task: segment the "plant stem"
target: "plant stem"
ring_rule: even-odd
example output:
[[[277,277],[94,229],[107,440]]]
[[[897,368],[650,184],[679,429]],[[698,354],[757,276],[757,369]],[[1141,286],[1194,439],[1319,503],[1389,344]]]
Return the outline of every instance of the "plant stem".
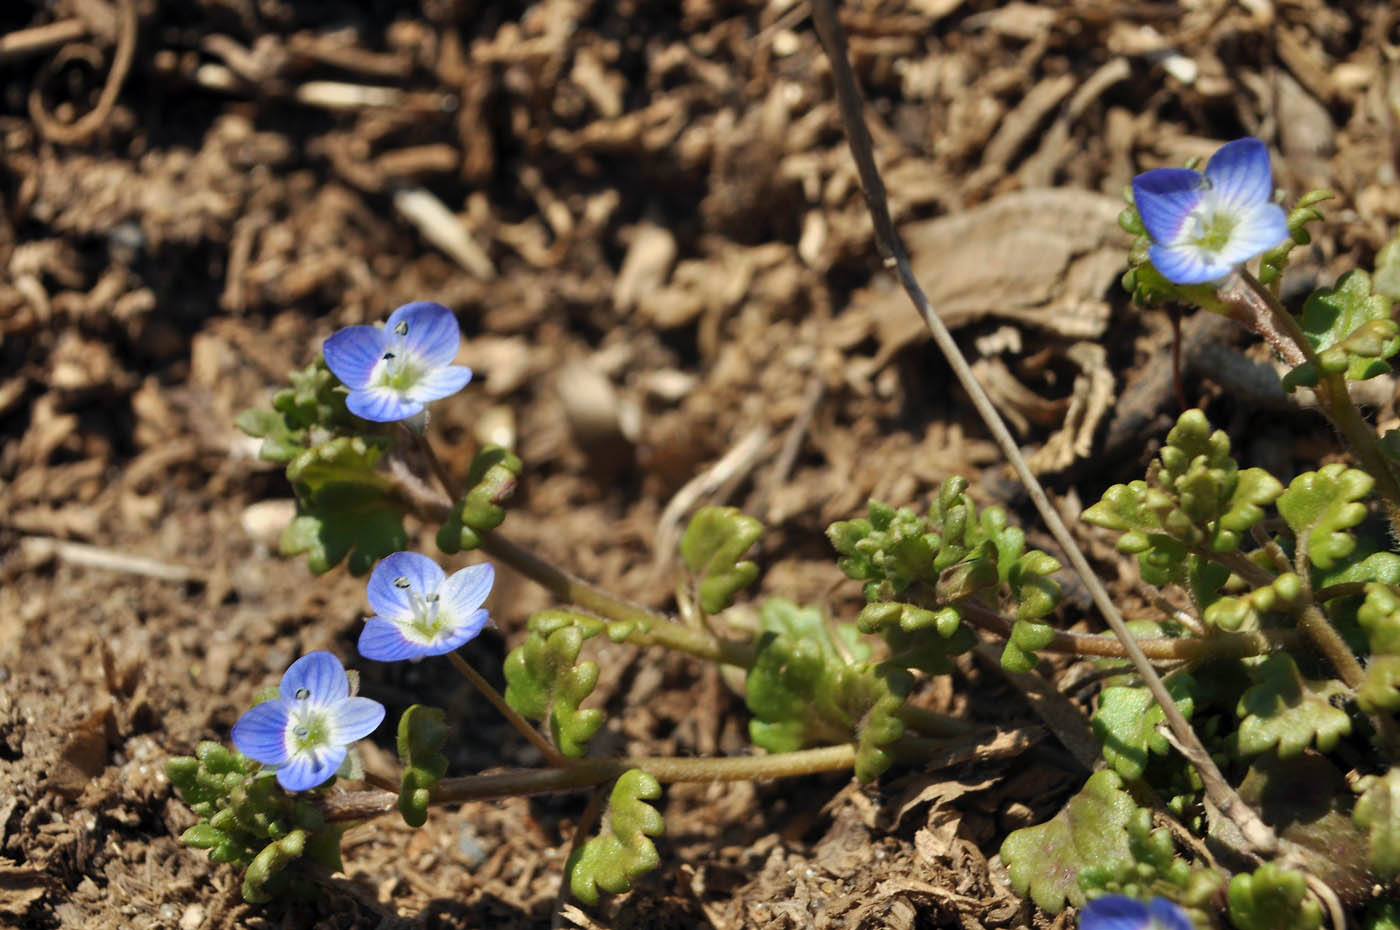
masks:
[[[527,720],[508,704],[496,689],[462,658],[460,654],[455,651],[447,655],[454,666],[507,720],[520,733],[536,748],[540,751],[549,765],[558,768],[569,766],[572,762],[561,753]]]
[[[606,782],[633,768],[643,770],[663,783],[694,782],[725,782],[796,776],[851,769],[855,764],[856,748],[852,743],[786,753],[716,758],[671,757],[568,760],[564,768],[516,770],[440,780],[431,792],[431,802],[440,804],[479,800],[488,800],[586,788]],[[396,810],[397,795],[386,791],[368,790],[328,795],[321,799],[321,809],[328,822],[365,819]]]
[[[406,426],[405,430],[411,435],[429,464],[431,470],[454,505],[461,501],[462,493],[451,473],[446,469],[426,435],[426,421],[421,431],[410,428]]]
[[[1297,644],[1299,636],[1289,631],[1249,631],[1233,633],[1218,633],[1206,638],[1184,637],[1156,637],[1135,640],[1145,656],[1154,661],[1210,660],[1265,655]],[[1056,630],[1050,643],[1037,651],[1076,655],[1086,657],[1127,658],[1127,652],[1122,642],[1115,636],[1076,633]],[[956,604],[966,621],[978,628],[1003,638],[1009,638],[1013,624],[1011,620],[979,604],[967,600]]]
[[[1277,848],[1277,836],[1239,796],[1228,783],[1126,627],[1115,605],[1030,469],[995,406],[977,381],[963,354],[917,281],[891,218],[883,184],[873,155],[873,144],[865,120],[859,87],[849,62],[844,31],[836,11],[835,0],[811,0],[813,23],[831,66],[839,110],[858,171],[877,240],[890,265],[894,267],[909,298],[924,319],[934,339],[1053,536],[1084,583],[1106,623],[1123,644],[1127,654],[1161,709],[1187,760],[1197,768],[1211,801],[1239,827],[1246,840],[1263,853],[1270,853]]]
[[[689,627],[671,620],[663,615],[609,594],[551,565],[495,531],[482,532],[482,550],[540,584],[562,600],[595,612],[614,621],[637,624],[628,637],[628,642],[641,646],[659,645],[707,660],[748,668],[754,663],[754,647],[748,643],[720,638],[706,630]]]
[[[1383,501],[1393,530],[1400,534],[1400,481],[1379,447],[1376,435],[1351,398],[1344,373],[1323,371],[1318,362],[1317,353],[1293,315],[1283,306],[1275,295],[1243,267],[1235,278],[1245,287],[1234,286],[1234,281],[1220,292],[1220,297],[1230,305],[1245,311],[1261,334],[1274,334],[1270,341],[1290,365],[1296,365],[1306,360],[1315,366],[1320,380],[1314,389],[1328,418],[1343,438],[1362,467],[1376,482],[1376,489]],[[1293,351],[1281,346],[1277,337],[1280,333],[1293,343]]]

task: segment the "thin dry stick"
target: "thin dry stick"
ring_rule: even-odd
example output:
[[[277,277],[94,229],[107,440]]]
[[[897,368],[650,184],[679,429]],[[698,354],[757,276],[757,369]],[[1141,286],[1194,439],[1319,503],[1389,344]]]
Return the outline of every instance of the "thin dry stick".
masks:
[[[61,123],[45,109],[38,83],[32,88],[28,98],[28,107],[31,118],[47,140],[64,144],[78,144],[87,140],[107,122],[133,62],[139,23],[135,0],[119,0],[120,10],[115,52],[110,70],[96,105],[87,113],[72,123]]]
[[[1235,823],[1253,848],[1266,856],[1278,848],[1277,836],[1237,794],[1219,770],[1130,633],[1111,599],[1026,463],[1000,415],[976,379],[961,352],[918,284],[891,218],[882,181],[873,156],[873,145],[863,115],[863,101],[847,55],[845,36],[835,9],[835,0],[811,0],[814,25],[831,65],[839,109],[873,222],[877,242],[897,272],[903,286],[976,409],[1024,486],[1046,525],[1085,584],[1109,627],[1121,640],[1129,658],[1164,713],[1167,724],[1177,738],[1184,756],[1198,769],[1210,800]]]
[[[507,720],[520,733],[542,754],[549,765],[558,768],[567,767],[572,763],[522,716],[506,703],[499,693],[456,652],[448,653],[448,657],[454,666]]]

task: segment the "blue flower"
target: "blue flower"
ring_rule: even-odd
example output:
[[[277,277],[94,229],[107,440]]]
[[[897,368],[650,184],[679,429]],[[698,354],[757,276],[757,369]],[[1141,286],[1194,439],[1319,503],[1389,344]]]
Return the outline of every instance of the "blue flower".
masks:
[[[453,651],[477,636],[489,619],[488,611],[481,606],[490,592],[494,579],[494,569],[490,563],[482,563],[464,568],[447,577],[442,569],[428,557],[413,552],[399,552],[387,556],[376,565],[367,586],[368,600],[376,615],[368,619],[358,642],[359,653],[364,657],[380,661],[393,661],[445,654]]]
[[[1221,279],[1240,264],[1280,244],[1290,236],[1285,211],[1272,201],[1272,176],[1266,144],[1256,138],[1243,138],[1223,145],[1210,159],[1203,173],[1185,169],[1159,169],[1140,174],[1132,182],[1135,203],[1143,224],[1154,242],[1148,250],[1152,263],[1164,277],[1175,284],[1197,284]]]
[[[267,766],[275,767],[277,780],[286,790],[297,791],[314,788],[334,776],[346,757],[348,745],[373,733],[385,716],[385,707],[370,698],[350,696],[348,677],[340,661],[328,651],[314,651],[293,662],[281,679],[278,697],[258,704],[242,715],[232,729],[232,740],[241,753]]]
[[[461,338],[455,315],[447,308],[434,302],[415,302],[401,306],[392,313],[384,327],[361,325],[341,329],[323,342],[323,356],[331,372],[350,389],[346,404],[351,413],[374,422],[390,422],[409,418],[423,411],[426,403],[447,397],[462,389],[472,379],[471,369],[452,364]]]
[[[1079,930],[1193,930],[1191,921],[1181,908],[1165,898],[1155,896],[1149,904],[1135,899],[1119,895],[1109,895],[1094,899],[1081,910],[1079,921]]]

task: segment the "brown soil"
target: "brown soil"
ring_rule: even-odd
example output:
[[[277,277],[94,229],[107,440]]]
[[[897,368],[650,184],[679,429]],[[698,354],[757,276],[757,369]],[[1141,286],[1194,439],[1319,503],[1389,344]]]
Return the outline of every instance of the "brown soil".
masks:
[[[217,738],[297,654],[324,647],[353,660],[364,588],[341,569],[317,578],[271,544],[290,507],[286,482],[231,425],[339,326],[376,320],[408,299],[437,299],[458,311],[477,383],[437,411],[433,429],[459,469],[482,440],[512,442],[528,465],[505,532],[588,579],[657,608],[673,608],[674,495],[740,446],[694,501],[732,503],[766,521],[760,589],[854,614],[859,592],[837,572],[822,530],[873,498],[919,504],[950,473],[969,475],[979,496],[1036,523],[878,259],[821,52],[801,4],[554,0],[519,5],[427,0],[420,6],[248,0],[60,0],[4,4],[0,21],[0,765],[0,925],[77,928],[547,927],[556,909],[563,855],[586,798],[569,796],[437,810],[421,832],[384,818],[347,836],[346,868],[319,901],[244,905],[235,874],[176,842],[193,817],[171,794],[162,761]],[[1290,294],[1374,254],[1400,217],[1400,27],[1393,3],[1122,4],[861,0],[844,11],[887,185],[921,274],[1069,512],[1138,471],[1174,411],[1167,318],[1130,309],[1115,282],[1128,243],[1112,223],[1119,193],[1134,172],[1209,153],[1220,140],[1255,133],[1280,153],[1275,180],[1292,194],[1323,184],[1339,194],[1333,218],[1294,273]],[[995,666],[967,656],[954,676],[928,682],[916,700],[1018,733],[928,771],[896,770],[869,790],[837,778],[668,790],[662,864],[631,894],[562,917],[578,927],[1014,927],[1047,922],[1008,892],[993,856],[1007,831],[1045,818],[1085,775],[1061,742],[1082,716],[1052,732]],[[598,647],[609,747],[641,754],[742,753],[746,711],[721,675],[692,661]],[[1188,396],[1236,434],[1242,459],[1290,474],[1329,450],[1319,419],[1274,408],[1189,351]],[[454,772],[532,762],[531,750],[440,665],[364,668],[364,690],[398,709],[425,693],[455,713]],[[488,675],[546,596],[524,579],[504,577],[491,601],[497,626],[471,649]],[[1081,533],[1132,607],[1135,589],[1104,536]],[[371,768],[393,770],[388,727],[364,751]],[[1073,586],[1061,622],[1095,626]]]

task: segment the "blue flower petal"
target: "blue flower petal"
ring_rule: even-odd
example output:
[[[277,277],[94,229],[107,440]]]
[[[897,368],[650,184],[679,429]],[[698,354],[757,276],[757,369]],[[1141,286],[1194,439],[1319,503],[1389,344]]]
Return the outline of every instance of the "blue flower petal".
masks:
[[[329,369],[343,384],[352,389],[362,388],[366,385],[375,366],[382,358],[385,342],[385,332],[373,326],[359,325],[341,329],[325,340],[322,349],[323,356]]]
[[[1225,248],[1221,250],[1220,260],[1235,263],[1243,262],[1275,247],[1290,237],[1286,214],[1282,207],[1274,203],[1267,202],[1257,204],[1241,213]]]
[[[1150,917],[1155,923],[1153,930],[1193,930],[1192,922],[1183,909],[1166,898],[1156,897],[1151,902],[1149,907]]]
[[[1082,909],[1079,919],[1079,930],[1147,930],[1150,918],[1148,906],[1144,903],[1135,899],[1119,895],[1109,895],[1092,900]]]
[[[1223,145],[1210,159],[1205,170],[1205,177],[1210,181],[1216,200],[1233,212],[1249,208],[1255,204],[1269,201],[1272,194],[1272,176],[1267,146],[1259,139],[1247,137]]]
[[[387,662],[418,658],[426,655],[425,648],[421,643],[412,642],[407,639],[397,625],[378,617],[372,617],[367,620],[356,647],[362,657],[373,660]]]
[[[456,356],[460,341],[460,329],[455,316],[451,310],[437,302],[419,301],[400,306],[390,316],[385,327],[385,333],[390,338],[395,338],[400,325],[406,325],[407,331],[403,336],[405,347],[434,369],[450,365]]]
[[[406,392],[408,398],[415,402],[426,403],[444,398],[456,393],[466,386],[472,379],[472,371],[469,367],[452,365],[444,368],[436,368],[424,373]]]
[[[343,665],[334,655],[327,651],[319,650],[310,653],[295,661],[283,675],[280,685],[280,696],[284,703],[295,701],[298,690],[305,688],[309,693],[307,700],[315,705],[328,705],[349,697],[348,681]]]
[[[484,562],[461,569],[446,579],[439,589],[442,608],[450,611],[453,617],[464,618],[481,606],[490,592],[494,581],[494,569],[491,563]]]
[[[355,415],[374,422],[392,422],[408,418],[422,411],[424,406],[421,402],[408,400],[400,393],[386,387],[375,387],[350,391],[346,400],[347,408]]]
[[[332,743],[348,744],[368,736],[378,727],[385,717],[385,709],[383,705],[371,699],[359,696],[347,698],[331,709],[330,716],[333,732]]]
[[[287,705],[281,700],[271,700],[260,703],[244,713],[234,725],[231,734],[235,747],[244,755],[265,765],[278,765],[287,758],[285,735],[288,724]]]
[[[1216,280],[1225,276],[1233,269],[1233,262],[1225,260],[1220,255],[1208,252],[1190,244],[1168,246],[1154,244],[1149,247],[1148,253],[1152,263],[1167,280],[1177,284],[1198,284]]]
[[[443,589],[445,573],[435,561],[420,553],[403,551],[390,554],[376,564],[366,588],[369,604],[376,614],[390,622],[412,618],[414,611],[413,594],[420,598]],[[407,579],[407,587],[400,587],[394,583],[400,578]]]
[[[1202,174],[1184,169],[1164,168],[1146,172],[1135,177],[1132,182],[1134,201],[1145,228],[1155,243],[1173,244],[1179,237],[1184,223],[1202,200]]]
[[[328,745],[314,751],[302,751],[293,756],[277,770],[277,781],[288,791],[299,791],[317,787],[331,778],[337,771],[347,755],[347,747],[343,745]]]
[[[475,638],[481,631],[489,620],[489,612],[483,608],[475,611],[461,621],[442,638],[427,646],[420,647],[425,655],[437,656],[449,653]]]

